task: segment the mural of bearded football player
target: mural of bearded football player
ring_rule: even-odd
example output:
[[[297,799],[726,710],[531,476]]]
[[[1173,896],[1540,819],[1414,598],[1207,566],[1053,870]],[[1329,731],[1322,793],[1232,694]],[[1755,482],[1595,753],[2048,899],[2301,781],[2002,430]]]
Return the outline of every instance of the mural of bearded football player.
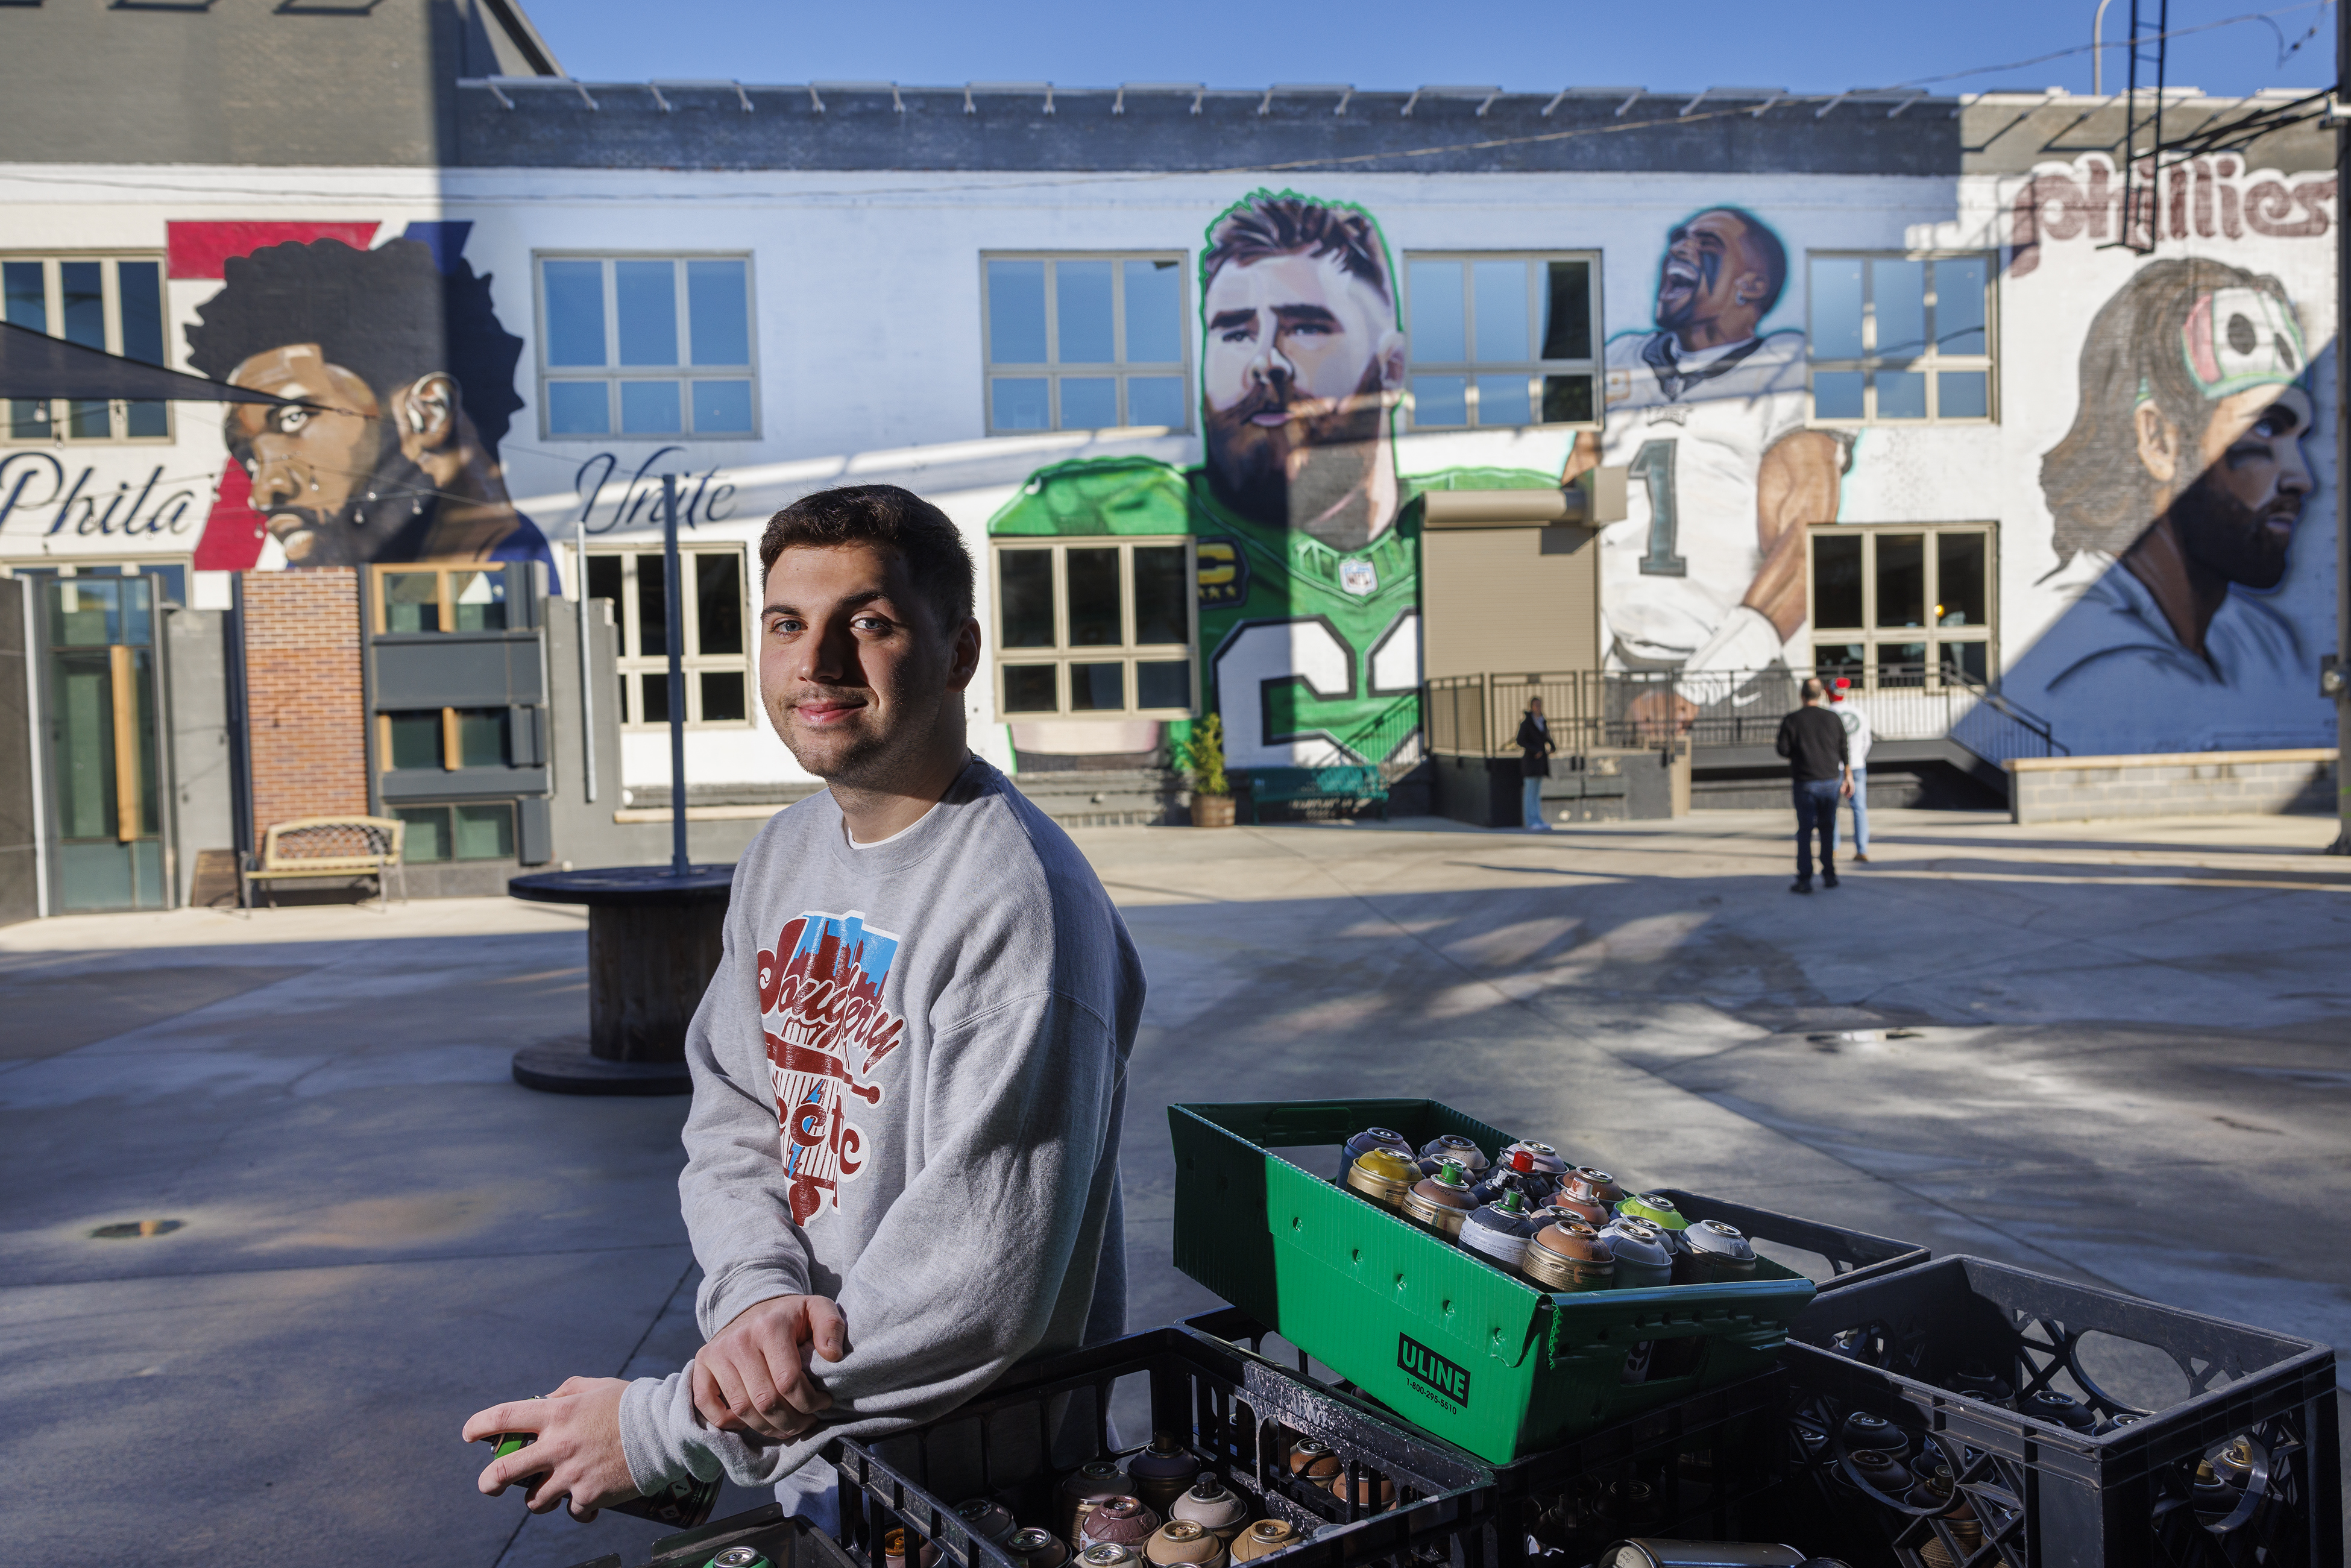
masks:
[[[1761,329],[1784,294],[1790,272],[1786,247],[1759,217],[1739,207],[1718,206],[1697,213],[1671,228],[1657,276],[1652,329],[1618,334],[1605,350],[1605,437],[1581,434],[1564,474],[1570,479],[1603,463],[1628,468],[1628,516],[1602,531],[1601,577],[1606,658],[1610,669],[1683,671],[1681,717],[1693,716],[1696,705],[1729,695],[1737,674],[1774,667],[1806,618],[1803,571],[1805,525],[1834,519],[1848,447],[1836,434],[1807,429],[1804,335]]]
[[[2164,259],[2141,267],[2094,318],[2079,360],[2079,399],[2073,428],[2043,458],[2041,476],[2059,560],[2111,564],[2004,676],[2002,692],[2048,719],[2075,753],[2327,743],[2333,716],[2316,693],[2316,665],[2293,622],[2265,598],[2286,580],[2292,540],[2315,482],[2301,444],[2314,421],[2305,338],[2295,309],[2280,281],[2208,258]]]
[[[1228,763],[1238,768],[1410,760],[1418,754],[1418,529],[1405,506],[1422,487],[1468,484],[1482,488],[1555,486],[1556,477],[1531,471],[1479,470],[1405,478],[1395,473],[1392,422],[1407,368],[1391,255],[1374,218],[1356,204],[1259,189],[1211,222],[1200,263],[1204,465],[1189,471],[1143,457],[1073,461],[1040,471],[988,524],[992,537],[1189,536],[1196,539],[1202,710],[1221,713]],[[1114,667],[1071,664],[1069,693],[1016,695],[1009,664],[1001,708],[1019,749],[1062,750],[1043,716],[1091,717],[1130,706],[1076,689],[1080,671]]]
[[[225,262],[222,287],[187,329],[191,365],[211,378],[300,401],[300,406],[231,404],[225,429],[231,457],[250,476],[250,505],[289,567],[340,566],[376,561],[549,559],[548,546],[535,525],[511,504],[496,448],[520,401],[512,383],[523,340],[503,329],[492,308],[488,283],[460,258],[444,275],[431,246],[402,238],[368,251],[324,239],[272,246]]]

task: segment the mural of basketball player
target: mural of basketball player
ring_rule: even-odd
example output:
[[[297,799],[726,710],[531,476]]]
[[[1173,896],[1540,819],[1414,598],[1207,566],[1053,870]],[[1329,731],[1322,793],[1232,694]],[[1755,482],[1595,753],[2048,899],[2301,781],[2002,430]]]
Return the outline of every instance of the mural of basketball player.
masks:
[[[2207,258],[2163,259],[2141,267],[2094,318],[2079,359],[2079,401],[2072,429],[2043,459],[2041,476],[2058,559],[2113,562],[2009,672],[2002,691],[2050,719],[2075,753],[2103,746],[2101,728],[2129,732],[2131,750],[2200,749],[2270,733],[2289,739],[2301,720],[2327,717],[2316,693],[2316,667],[2292,622],[2262,598],[2286,579],[2293,538],[2315,482],[2301,444],[2314,420],[2305,337],[2294,307],[2279,280]]]
[[[1398,476],[1391,428],[1407,365],[1390,255],[1374,217],[1354,204],[1259,189],[1212,221],[1200,263],[1204,465],[1189,471],[1144,457],[1074,461],[1040,471],[988,525],[992,536],[1193,535],[1199,556],[1197,602],[1205,706],[1222,714],[1228,763],[1239,768],[1411,759],[1418,748],[1418,550],[1404,509],[1418,488],[1454,482],[1448,476]],[[1535,472],[1475,470],[1480,487],[1552,486],[1557,478]],[[1048,731],[1008,711],[1018,747]]]
[[[1657,276],[1651,330],[1621,333],[1606,345],[1604,436],[1580,435],[1564,474],[1570,479],[1603,463],[1629,469],[1628,517],[1602,530],[1601,580],[1606,658],[1612,670],[1672,670],[1719,679],[1684,681],[1683,691],[1702,702],[1729,694],[1729,674],[1774,667],[1805,620],[1804,526],[1834,518],[1848,445],[1829,433],[1807,430],[1804,336],[1797,330],[1761,331],[1789,282],[1786,248],[1761,219],[1740,208],[1719,205],[1698,213],[1671,228]],[[1685,720],[1696,711],[1687,697],[1675,704]]]
[[[208,377],[301,401],[301,406],[233,405],[225,430],[231,455],[251,476],[250,504],[294,568],[415,559],[547,559],[549,549],[538,528],[512,506],[496,448],[520,401],[512,383],[523,340],[503,329],[492,308],[488,282],[460,259],[445,276],[428,245],[402,238],[369,251],[328,239],[269,246],[224,264],[224,286],[187,329],[191,365]]]

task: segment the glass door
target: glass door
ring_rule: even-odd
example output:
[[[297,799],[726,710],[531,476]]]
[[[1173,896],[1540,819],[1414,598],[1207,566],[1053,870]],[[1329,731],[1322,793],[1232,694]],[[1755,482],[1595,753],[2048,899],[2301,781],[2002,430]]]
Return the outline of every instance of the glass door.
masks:
[[[58,913],[163,908],[168,904],[162,841],[153,583],[133,577],[58,579],[45,584],[46,695],[55,908]]]

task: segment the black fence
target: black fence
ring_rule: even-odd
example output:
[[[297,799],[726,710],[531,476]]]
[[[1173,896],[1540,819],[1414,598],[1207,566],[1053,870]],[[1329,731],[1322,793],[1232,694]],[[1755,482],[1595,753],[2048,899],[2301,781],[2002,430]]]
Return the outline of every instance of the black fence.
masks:
[[[1561,754],[1687,744],[1698,752],[1772,746],[1782,718],[1799,705],[1806,671],[1779,668],[1695,674],[1679,672],[1584,672],[1479,674],[1432,679],[1424,689],[1428,749],[1455,755],[1501,756],[1516,751],[1515,737],[1531,698],[1541,697],[1552,742]],[[1876,685],[1854,690],[1847,698],[1868,714],[1875,740],[1953,740],[1989,761],[2067,754],[2046,723],[1950,668],[1920,666],[1880,666]]]

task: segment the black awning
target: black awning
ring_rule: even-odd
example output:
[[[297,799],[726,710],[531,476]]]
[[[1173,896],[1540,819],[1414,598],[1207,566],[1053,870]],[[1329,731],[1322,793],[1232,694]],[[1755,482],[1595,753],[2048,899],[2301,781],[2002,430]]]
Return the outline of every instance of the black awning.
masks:
[[[0,322],[0,398],[150,401],[176,400],[285,404],[297,401],[172,371],[74,344],[20,326]]]

